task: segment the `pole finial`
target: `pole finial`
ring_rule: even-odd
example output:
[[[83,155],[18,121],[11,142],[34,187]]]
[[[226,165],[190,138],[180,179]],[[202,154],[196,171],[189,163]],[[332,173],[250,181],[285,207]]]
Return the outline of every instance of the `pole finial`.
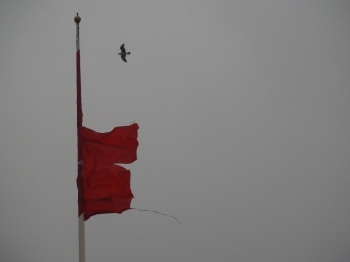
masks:
[[[74,18],[75,23],[79,24],[81,20],[81,18],[78,14],[78,12],[77,12],[75,17]]]

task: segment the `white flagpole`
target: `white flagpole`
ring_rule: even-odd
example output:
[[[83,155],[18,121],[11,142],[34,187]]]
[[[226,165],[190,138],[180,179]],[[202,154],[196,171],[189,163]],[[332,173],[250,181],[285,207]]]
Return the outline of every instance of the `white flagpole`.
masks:
[[[78,12],[74,19],[76,26],[76,57],[77,79],[77,126],[78,148],[78,174],[77,181],[79,190],[78,194],[79,210],[83,201],[83,184],[82,169],[83,171],[82,164],[82,146],[80,132],[82,125],[82,116],[81,93],[81,84],[80,61],[80,54],[79,31],[79,24],[81,20],[80,15],[79,17]],[[84,216],[84,212],[79,211],[80,215],[78,220],[79,222],[79,262],[85,262],[85,239]]]
[[[84,219],[84,213],[79,216],[79,262],[85,262],[85,236]]]

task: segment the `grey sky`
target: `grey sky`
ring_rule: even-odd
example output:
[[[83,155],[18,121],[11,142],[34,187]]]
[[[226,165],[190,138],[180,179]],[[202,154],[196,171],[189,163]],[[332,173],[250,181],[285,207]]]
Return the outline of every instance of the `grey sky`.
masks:
[[[134,120],[140,125],[138,160],[129,166],[131,173],[131,185],[134,196],[132,207],[155,210],[175,216],[183,225],[178,225],[173,219],[152,213],[131,210],[121,214],[96,215],[86,222],[86,262],[132,261],[245,262],[345,262],[350,260],[350,135],[350,73],[350,5],[348,1],[305,0],[173,1],[46,1],[42,0],[20,1],[0,0],[0,261],[52,262],[78,261],[78,234],[76,172],[76,113],[75,24],[73,19],[77,10],[82,18],[80,25],[84,125],[97,131],[106,132],[116,126],[127,125]],[[122,43],[131,54],[125,64],[117,54]]]

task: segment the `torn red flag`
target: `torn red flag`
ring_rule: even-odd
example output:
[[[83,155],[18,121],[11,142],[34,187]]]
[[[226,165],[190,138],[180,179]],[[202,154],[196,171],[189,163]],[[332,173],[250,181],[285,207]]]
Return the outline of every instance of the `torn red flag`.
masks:
[[[83,151],[82,165],[83,165],[82,177],[77,178],[78,189],[80,197],[79,206],[79,215],[84,212],[84,221],[93,215],[107,213],[121,213],[130,208],[131,200],[133,197],[130,187],[130,171],[120,166],[114,165],[117,163],[129,164],[135,161],[137,157],[136,152],[138,144],[137,135],[138,126],[136,123],[129,126],[116,127],[112,131],[105,133],[99,133],[85,127],[81,127],[81,135]]]
[[[112,213],[121,213],[126,210],[130,209],[130,206],[133,195],[130,188],[130,171],[118,165],[111,164],[99,166],[89,162],[85,162],[83,167],[84,185],[84,220],[88,219],[92,216],[97,214]]]
[[[112,131],[105,133],[99,133],[83,126],[81,130],[83,149],[83,158],[88,159],[95,162],[99,164],[114,163],[119,163],[128,164],[134,162],[137,158],[136,154],[136,150],[138,146],[137,135],[138,126],[136,123],[128,126],[115,127]]]

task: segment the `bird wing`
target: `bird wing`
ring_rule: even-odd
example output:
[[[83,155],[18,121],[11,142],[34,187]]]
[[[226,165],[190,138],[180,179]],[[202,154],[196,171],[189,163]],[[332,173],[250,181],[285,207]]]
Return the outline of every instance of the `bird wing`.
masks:
[[[121,55],[122,60],[125,62],[127,62],[126,57],[125,55]]]
[[[123,43],[120,48],[123,53],[125,53],[124,43]]]

